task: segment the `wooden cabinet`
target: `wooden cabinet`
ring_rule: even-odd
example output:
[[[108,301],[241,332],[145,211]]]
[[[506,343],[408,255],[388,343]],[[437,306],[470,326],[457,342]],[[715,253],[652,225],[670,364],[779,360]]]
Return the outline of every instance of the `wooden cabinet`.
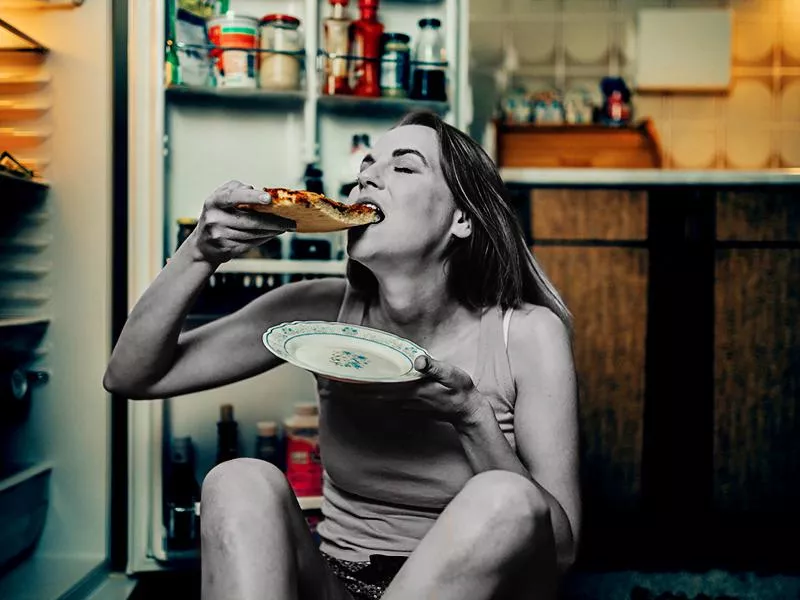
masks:
[[[800,533],[796,508],[800,503],[800,267],[800,207],[797,190],[677,186],[646,189],[535,189],[521,197],[533,253],[562,294],[575,319],[575,358],[579,375],[582,463],[586,525],[581,562],[592,567],[661,568],[796,568],[798,559],[776,549],[775,538]]]

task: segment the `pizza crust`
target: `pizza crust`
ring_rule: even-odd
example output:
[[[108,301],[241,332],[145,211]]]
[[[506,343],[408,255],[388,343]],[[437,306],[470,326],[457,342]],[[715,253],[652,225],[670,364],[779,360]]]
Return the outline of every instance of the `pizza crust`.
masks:
[[[332,232],[379,222],[383,216],[377,208],[363,204],[351,205],[345,204],[316,193],[303,190],[292,190],[284,188],[263,188],[271,197],[271,202],[267,204],[247,203],[235,207],[279,216],[293,220],[297,225],[297,232],[308,233]]]

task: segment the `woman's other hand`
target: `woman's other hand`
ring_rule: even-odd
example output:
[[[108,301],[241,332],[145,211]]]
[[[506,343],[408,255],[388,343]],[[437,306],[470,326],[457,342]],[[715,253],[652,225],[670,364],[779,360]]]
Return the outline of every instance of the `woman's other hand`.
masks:
[[[270,204],[271,198],[267,193],[237,181],[230,181],[217,188],[205,202],[197,226],[187,241],[196,251],[196,258],[217,265],[225,262],[242,254],[248,250],[258,246],[288,230],[293,230],[295,226],[293,221],[275,215],[235,208],[242,203]]]
[[[428,356],[420,355],[415,359],[414,368],[424,376],[416,381],[397,383],[344,383],[330,380],[328,384],[334,387],[347,386],[339,392],[345,397],[365,402],[381,402],[386,404],[387,410],[398,409],[420,411],[428,413],[435,419],[449,422],[457,427],[468,424],[479,417],[481,408],[487,406],[487,400],[477,389],[471,377],[464,371],[446,362],[436,360]]]

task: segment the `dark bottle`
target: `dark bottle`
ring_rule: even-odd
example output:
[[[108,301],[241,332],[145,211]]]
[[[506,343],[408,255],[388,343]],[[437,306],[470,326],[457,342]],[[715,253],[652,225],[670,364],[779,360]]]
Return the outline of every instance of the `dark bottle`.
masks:
[[[437,19],[421,19],[418,24],[420,29],[414,55],[414,68],[411,97],[415,99],[434,101],[447,101],[446,80],[446,69],[447,65],[445,50],[440,33],[441,22]]]
[[[226,404],[220,406],[220,420],[217,424],[218,436],[216,465],[239,456],[238,431],[238,424],[234,419],[232,405]]]
[[[173,439],[170,464],[171,474],[165,485],[167,505],[167,545],[169,550],[186,550],[195,548],[199,546],[200,525],[199,518],[200,487],[195,476],[194,454],[191,437],[183,437]]]

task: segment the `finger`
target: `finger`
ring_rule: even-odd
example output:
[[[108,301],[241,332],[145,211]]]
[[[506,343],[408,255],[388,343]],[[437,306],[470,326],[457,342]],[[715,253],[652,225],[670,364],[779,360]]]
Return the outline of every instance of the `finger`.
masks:
[[[454,366],[426,355],[421,355],[415,358],[414,366],[417,370],[434,380],[450,388],[459,388],[470,385],[472,381],[468,374]]]
[[[283,231],[296,229],[296,225],[293,220],[276,215],[263,213],[242,211],[232,212],[223,211],[216,216],[216,223],[224,227],[241,231],[247,231],[255,233],[267,230],[276,230]]]
[[[261,189],[257,189],[252,186],[246,185],[239,182],[232,182],[227,189],[227,193],[222,194],[217,204],[219,206],[230,210],[239,204],[268,204],[272,201],[270,195],[265,191]]]

